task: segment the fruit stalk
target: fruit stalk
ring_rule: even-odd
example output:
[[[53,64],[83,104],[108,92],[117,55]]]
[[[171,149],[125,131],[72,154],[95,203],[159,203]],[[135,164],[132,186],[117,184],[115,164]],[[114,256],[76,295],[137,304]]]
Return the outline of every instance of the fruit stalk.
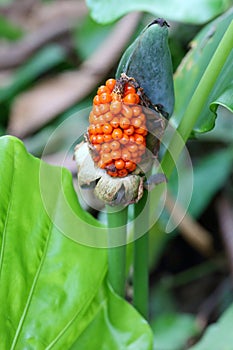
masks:
[[[149,305],[148,301],[149,297],[149,282],[148,259],[149,235],[148,231],[139,238],[135,237],[134,248],[133,271],[133,282],[134,290],[133,299],[133,303],[135,307],[141,314],[145,319],[148,319],[149,309]],[[145,189],[142,199],[138,203],[134,205],[134,214],[135,218],[140,214],[143,209],[148,197]],[[143,220],[139,220],[137,224],[142,226],[141,230],[144,231],[144,223],[148,221],[148,212],[145,212],[143,216]],[[138,232],[138,226],[137,229]]]
[[[126,269],[126,248],[127,222],[128,212],[127,207],[120,210],[115,210],[118,208],[114,207],[106,206],[108,218],[108,241],[109,245],[108,252],[108,280],[113,289],[119,296],[124,297],[125,293]],[[118,247],[117,245],[118,242],[123,242],[126,243]]]

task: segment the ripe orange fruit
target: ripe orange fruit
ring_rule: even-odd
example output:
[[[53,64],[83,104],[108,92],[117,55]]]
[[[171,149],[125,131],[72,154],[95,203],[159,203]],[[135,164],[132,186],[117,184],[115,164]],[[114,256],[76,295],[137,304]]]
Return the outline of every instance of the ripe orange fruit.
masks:
[[[93,156],[93,160],[98,167],[106,170],[108,175],[112,177],[124,177],[133,172],[136,168],[146,150],[146,137],[147,133],[146,122],[146,117],[140,104],[140,98],[135,87],[129,82],[124,81],[123,83],[117,80],[111,78],[98,88],[97,93],[93,100],[93,107],[89,116],[88,139],[94,149]]]
[[[138,104],[140,101],[139,95],[138,95],[135,93],[130,93],[126,95],[123,99],[124,102],[128,104]]]
[[[116,80],[111,78],[109,79],[105,82],[105,85],[111,90],[112,92],[115,86],[116,82]]]

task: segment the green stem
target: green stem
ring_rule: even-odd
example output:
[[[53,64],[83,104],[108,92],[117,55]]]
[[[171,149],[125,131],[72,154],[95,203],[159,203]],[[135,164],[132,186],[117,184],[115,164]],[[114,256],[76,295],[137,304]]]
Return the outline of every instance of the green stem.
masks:
[[[125,208],[116,210],[116,208],[108,207],[107,205],[108,219],[108,228],[109,236],[108,243],[109,241],[108,256],[108,279],[112,287],[116,293],[122,297],[124,297],[125,293],[126,267],[126,247],[127,239],[126,241],[127,229],[127,207]],[[118,242],[125,243],[118,246]]]
[[[186,142],[202,110],[205,105],[209,95],[212,90],[217,79],[232,49],[233,27],[233,20],[229,26],[217,48],[198,85],[196,89],[190,102],[187,107],[180,124],[177,130],[178,134],[182,137],[183,141]],[[164,171],[167,177],[170,176],[174,167],[174,161],[177,160],[180,153],[183,147],[182,143],[175,135],[171,141],[169,148],[173,150],[173,160],[168,150],[165,154],[161,164]]]
[[[148,262],[148,258],[149,236],[147,231],[144,235],[134,241],[134,245],[133,278],[133,284],[134,290],[133,299],[133,303],[135,307],[142,315],[146,319],[148,319],[149,305],[149,277]],[[147,191],[144,191],[144,194],[141,200],[134,206],[135,210],[134,214],[135,218],[141,213],[147,200]],[[137,222],[137,231],[140,232],[144,232],[144,225],[148,225],[146,224],[149,219],[148,211],[144,215],[143,219]],[[138,226],[142,226],[141,228]]]

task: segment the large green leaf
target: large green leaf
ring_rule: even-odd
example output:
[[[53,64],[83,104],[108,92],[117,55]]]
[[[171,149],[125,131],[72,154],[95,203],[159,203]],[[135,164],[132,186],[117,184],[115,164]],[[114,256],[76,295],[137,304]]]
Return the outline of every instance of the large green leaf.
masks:
[[[202,339],[198,344],[190,348],[190,350],[232,350],[233,338],[232,326],[233,322],[233,304],[228,309],[223,315],[218,322],[210,326],[209,326]]]
[[[188,23],[203,23],[223,12],[232,4],[232,0],[191,0],[187,1],[181,0],[166,0],[162,1],[156,0],[133,0],[86,0],[87,4],[91,10],[91,13],[94,19],[98,22],[104,23],[111,22],[132,11],[142,11],[149,12],[156,16],[164,17],[170,20],[180,21]]]
[[[216,49],[232,19],[233,19],[233,8],[227,12],[227,13],[205,26],[192,42],[192,49],[190,50],[177,70],[174,81],[176,101],[175,105],[174,118],[176,122],[180,121],[194,92]],[[194,132],[205,132],[211,130],[214,126],[218,104],[221,105],[233,112],[233,57],[233,49],[227,60],[208,99],[206,104],[202,111],[194,128]]]
[[[70,350],[88,349],[93,350],[101,349],[112,350],[143,350],[152,349],[153,345],[152,333],[149,329],[147,324],[138,314],[136,310],[131,307],[118,296],[109,288],[101,290],[97,298],[98,309],[94,319],[80,337]],[[133,327],[136,327],[137,332],[132,332]],[[109,327],[104,328],[105,323]]]
[[[59,227],[62,221],[68,221],[63,212],[62,195],[64,195],[72,210],[79,219],[79,225],[75,227],[77,237],[85,231],[88,236],[100,224],[80,207],[73,187],[70,173],[65,169],[48,165],[27,153],[21,141],[12,137],[2,137],[0,141],[0,158],[1,162],[0,173],[0,281],[0,335],[0,349],[7,349],[88,349],[110,349],[114,342],[119,345],[115,349],[151,349],[152,344],[150,327],[130,305],[110,291],[105,282],[106,268],[106,250],[98,248],[94,248],[79,244],[66,236]],[[91,337],[88,348],[81,342],[84,334]],[[51,202],[45,203],[44,189],[49,189],[49,195]],[[58,188],[57,183],[58,176],[62,175],[62,182]],[[45,178],[49,182],[46,186],[41,183]],[[100,346],[96,348],[96,338]],[[120,322],[121,316],[124,321]]]

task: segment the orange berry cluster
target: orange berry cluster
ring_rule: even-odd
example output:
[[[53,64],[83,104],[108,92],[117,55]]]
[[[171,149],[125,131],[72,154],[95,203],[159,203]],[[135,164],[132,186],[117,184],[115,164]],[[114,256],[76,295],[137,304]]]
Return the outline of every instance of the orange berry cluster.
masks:
[[[93,149],[93,160],[100,168],[105,169],[110,176],[115,177],[124,177],[135,170],[142,156],[145,152],[146,146],[146,137],[147,133],[146,124],[146,117],[140,104],[140,99],[134,87],[128,83],[124,84],[122,92],[115,91],[116,79],[108,79],[105,84],[99,87],[97,93],[93,101],[93,107],[89,117],[90,125],[88,129],[88,137]]]

